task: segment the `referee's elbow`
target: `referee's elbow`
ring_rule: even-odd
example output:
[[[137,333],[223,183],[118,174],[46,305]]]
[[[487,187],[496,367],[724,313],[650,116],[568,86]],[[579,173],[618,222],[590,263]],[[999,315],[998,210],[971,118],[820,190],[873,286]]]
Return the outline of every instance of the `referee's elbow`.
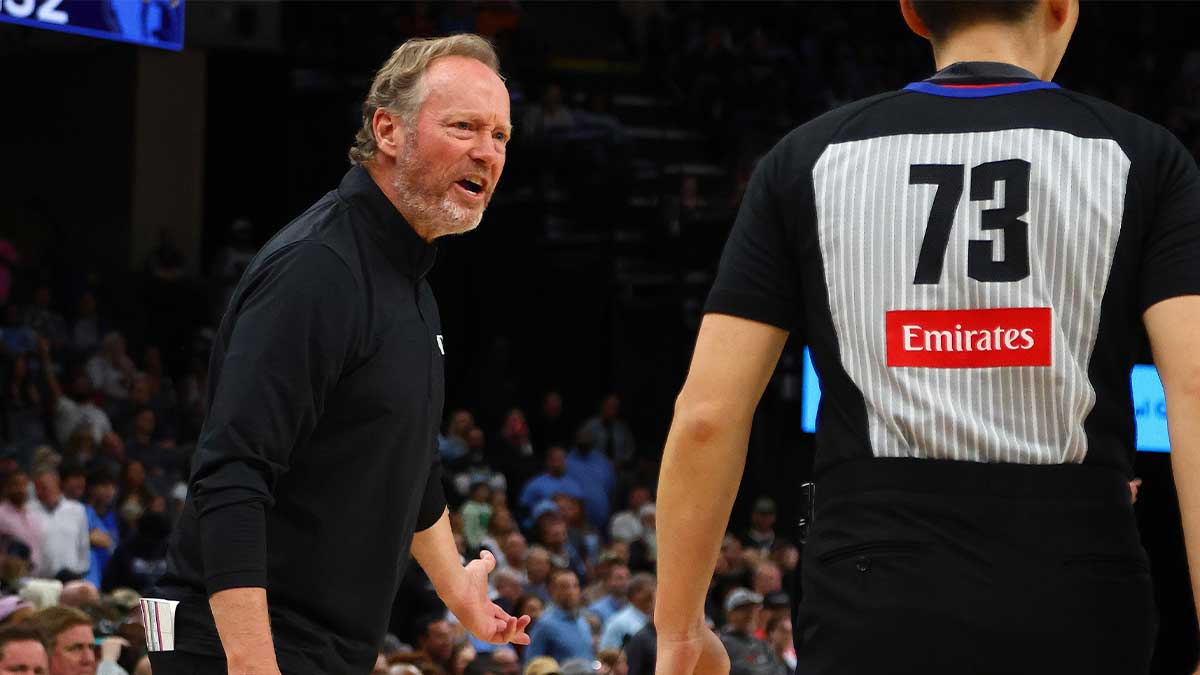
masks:
[[[737,422],[738,416],[731,406],[709,398],[690,395],[685,390],[676,398],[671,434],[690,446],[711,442]]]

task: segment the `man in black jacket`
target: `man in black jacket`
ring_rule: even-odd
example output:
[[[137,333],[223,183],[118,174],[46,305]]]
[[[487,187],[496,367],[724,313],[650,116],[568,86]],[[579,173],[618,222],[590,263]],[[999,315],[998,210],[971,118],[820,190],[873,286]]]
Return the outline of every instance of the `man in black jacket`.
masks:
[[[509,100],[492,46],[478,36],[406,41],[378,71],[364,106],[363,125],[349,154],[354,166],[338,186],[269,241],[248,266],[230,301],[211,357],[208,413],[193,462],[189,495],[172,542],[158,597],[143,604],[155,673],[365,674],[372,668],[411,551],[451,611],[469,631],[485,641],[527,643],[527,617],[513,618],[487,599],[487,576],[496,564],[490,552],[463,567],[451,534],[436,456],[436,439],[443,406],[443,340],[437,306],[426,277],[435,259],[435,238],[477,227],[502,172],[510,126]]]

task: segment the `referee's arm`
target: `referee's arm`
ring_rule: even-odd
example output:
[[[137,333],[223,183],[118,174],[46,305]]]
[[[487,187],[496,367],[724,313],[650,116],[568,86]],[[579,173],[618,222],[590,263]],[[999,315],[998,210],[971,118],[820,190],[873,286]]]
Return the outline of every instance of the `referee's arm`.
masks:
[[[1155,361],[1161,375],[1166,397],[1172,466],[1184,532],[1194,600],[1200,616],[1200,350],[1196,350],[1196,336],[1200,334],[1200,295],[1172,298],[1155,304],[1145,312],[1144,319],[1151,342]]]
[[[800,270],[795,256],[798,226],[815,218],[810,173],[790,159],[782,143],[762,158],[752,175],[720,263],[718,273],[708,300],[687,379],[675,405],[675,414],[665,446],[657,502],[658,589],[654,616],[658,643],[656,671],[659,675],[728,672],[730,666],[725,648],[714,633],[704,627],[704,603],[744,467],[753,414],[787,340],[789,328],[797,323],[802,303],[799,293]]]
[[[657,670],[658,675],[727,672],[730,666],[725,648],[704,623],[704,603],[743,470],[754,412],[789,335],[779,327],[727,315],[709,313],[702,322],[687,380],[676,402],[674,417],[666,443],[658,491],[657,511],[659,580],[654,619],[658,635]]]

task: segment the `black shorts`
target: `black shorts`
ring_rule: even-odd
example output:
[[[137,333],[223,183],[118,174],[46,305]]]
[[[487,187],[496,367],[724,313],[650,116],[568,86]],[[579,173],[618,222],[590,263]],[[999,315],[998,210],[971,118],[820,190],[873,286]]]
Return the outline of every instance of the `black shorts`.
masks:
[[[223,658],[178,651],[149,652],[152,671],[156,675],[227,675],[226,660]]]
[[[1158,624],[1147,557],[1140,543],[1126,479],[1114,470],[1088,466],[1037,466],[896,459],[851,461],[830,470],[815,483],[815,512],[803,554],[802,597],[796,628],[797,675],[1118,675],[1142,675],[1148,671]]]

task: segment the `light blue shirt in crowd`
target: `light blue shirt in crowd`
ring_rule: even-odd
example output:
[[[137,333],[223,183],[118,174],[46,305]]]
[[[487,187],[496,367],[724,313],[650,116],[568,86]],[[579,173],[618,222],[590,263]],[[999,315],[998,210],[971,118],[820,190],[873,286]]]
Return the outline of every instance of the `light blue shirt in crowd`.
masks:
[[[599,648],[603,650],[608,649],[622,649],[625,641],[630,637],[640,631],[649,621],[649,617],[630,603],[624,608],[613,615],[605,625],[602,634]]]
[[[574,658],[584,659],[589,661],[594,658],[591,630],[586,618],[578,611],[573,617],[556,605],[550,604],[534,624],[531,634],[531,642],[526,651],[526,662],[538,656],[549,656],[561,663]]]

